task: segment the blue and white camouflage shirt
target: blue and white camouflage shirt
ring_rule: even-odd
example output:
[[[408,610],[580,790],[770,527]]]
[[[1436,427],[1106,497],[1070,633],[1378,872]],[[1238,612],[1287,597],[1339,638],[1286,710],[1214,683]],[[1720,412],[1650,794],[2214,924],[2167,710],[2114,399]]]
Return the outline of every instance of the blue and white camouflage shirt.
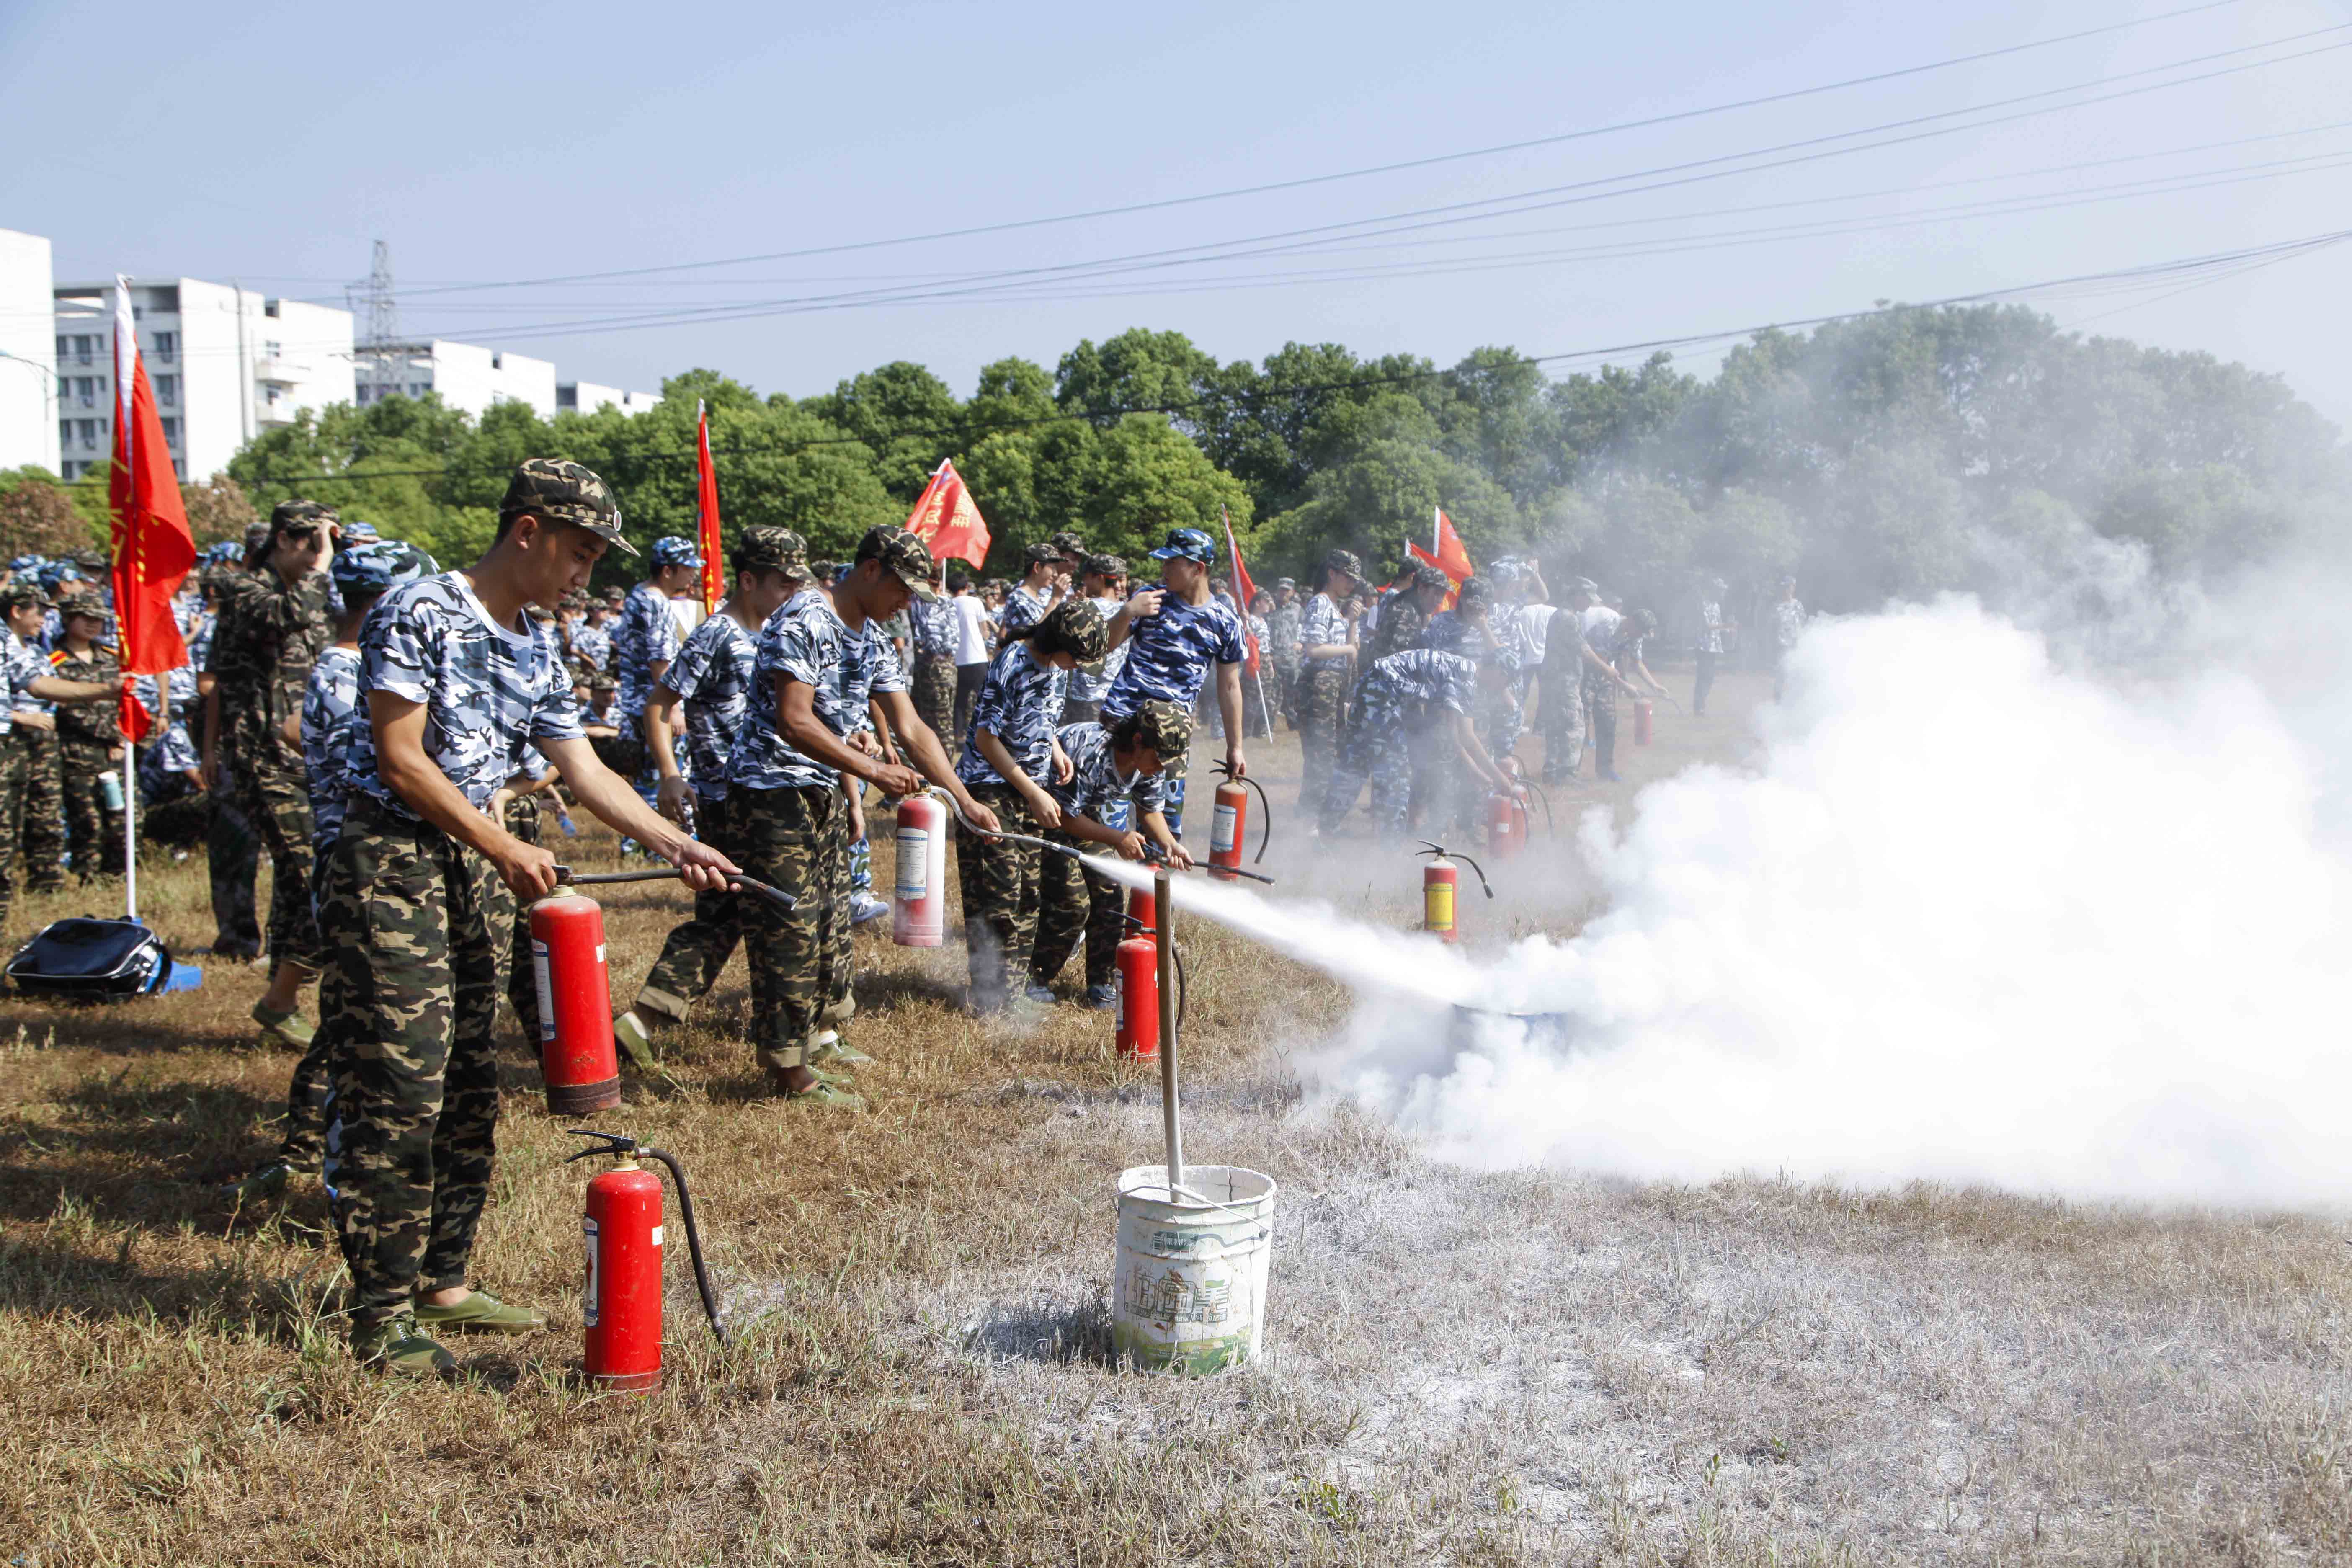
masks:
[[[751,704],[758,644],[732,616],[723,611],[707,617],[685,641],[661,682],[685,700],[685,731],[692,763],[692,784],[698,795],[713,802],[726,798],[728,761]]]
[[[803,755],[786,742],[778,729],[777,680],[781,677],[813,688],[813,711],[834,734],[845,740],[867,723],[866,706],[871,693],[906,691],[907,679],[894,651],[871,623],[853,634],[821,590],[809,587],[779,608],[764,624],[757,642],[752,697],[728,764],[729,787],[759,789],[830,787],[838,781],[838,770]]]
[[[1424,716],[1432,703],[1467,716],[1475,699],[1478,665],[1472,658],[1423,647],[1390,655],[1376,661],[1357,696],[1360,708],[1368,713],[1382,710],[1396,713],[1416,709]]]
[[[1300,622],[1298,643],[1300,648],[1336,644],[1344,645],[1349,641],[1349,631],[1345,614],[1328,594],[1318,592],[1311,599]],[[1339,668],[1345,665],[1345,656],[1327,656],[1321,658],[1305,660],[1307,668],[1314,669]]]
[[[677,650],[677,630],[667,596],[649,584],[641,584],[631,591],[624,604],[620,623],[613,635],[613,647],[617,659],[616,678],[615,721],[623,739],[642,739],[642,712],[651,691],[653,665],[674,659]]]
[[[0,701],[0,736],[9,733],[12,728],[11,713],[19,706],[34,706],[36,701],[25,694],[30,681],[51,674],[47,660],[8,628],[0,627],[0,638],[5,638],[5,647],[0,647],[0,685],[5,685],[5,701]],[[44,710],[48,705],[38,705],[35,710]]]
[[[1100,704],[1107,696],[1126,659],[1129,643],[1123,641],[1118,647],[1110,649],[1102,660],[1091,666],[1082,665],[1070,672],[1066,695],[1067,700]],[[1087,600],[1106,624],[1116,617],[1124,602],[1115,598],[1096,597]]]
[[[998,618],[1000,626],[1007,633],[1020,630],[1042,619],[1052,605],[1051,589],[1034,590],[1024,585],[1016,585],[1008,592],[1002,613]]]
[[[958,616],[950,599],[943,596],[933,600],[911,599],[908,605],[910,651],[915,657],[942,657],[952,661],[959,643]]]
[[[453,571],[398,585],[380,598],[360,630],[360,700],[381,689],[426,707],[425,752],[477,808],[486,808],[491,795],[520,769],[522,753],[531,742],[584,738],[571,683],[553,632],[526,615],[520,628],[496,626],[463,574]],[[345,763],[348,794],[367,794],[401,818],[417,816],[380,777],[372,723],[356,723]]]
[[[1497,630],[1496,647],[1490,653],[1476,626],[1453,609],[1432,616],[1423,629],[1421,648],[1459,655],[1479,664],[1491,658],[1504,670],[1516,671],[1519,664],[1519,654]]]
[[[972,703],[971,720],[957,766],[958,775],[969,787],[1009,783],[981,753],[976,737],[982,729],[994,734],[1024,773],[1043,787],[1052,776],[1051,757],[1066,681],[1063,673],[1034,654],[1031,642],[1009,642],[993,658]]]
[[[1164,810],[1165,791],[1161,774],[1122,776],[1118,773],[1109,731],[1097,722],[1085,721],[1061,727],[1057,741],[1074,766],[1068,784],[1055,784],[1048,776],[1038,781],[1063,810],[1124,831],[1130,816],[1122,807],[1131,804],[1135,811],[1158,812]]]
[[[575,655],[585,658],[597,669],[609,673],[612,668],[613,637],[611,629],[605,625],[589,626],[584,620],[572,629],[571,637],[572,647]]]
[[[1150,699],[1166,700],[1190,710],[1198,698],[1211,664],[1240,664],[1246,657],[1240,617],[1215,598],[1195,607],[1169,592],[1154,616],[1130,621],[1126,643],[1129,657],[1101,702],[1105,721],[1125,717]]]
[[[352,748],[352,731],[361,721],[360,697],[361,652],[358,648],[331,645],[320,653],[306,687],[301,711],[302,747],[313,819],[313,848],[322,854],[338,836],[345,813],[348,786],[345,767]]]

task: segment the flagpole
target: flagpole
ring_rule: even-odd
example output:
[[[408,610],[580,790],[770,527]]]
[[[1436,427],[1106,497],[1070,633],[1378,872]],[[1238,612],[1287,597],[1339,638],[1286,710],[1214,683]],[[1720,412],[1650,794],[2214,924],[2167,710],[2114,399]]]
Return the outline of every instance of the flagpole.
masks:
[[[135,853],[137,801],[135,772],[135,745],[126,734],[123,748],[123,783],[125,826],[125,856],[126,918],[135,922],[137,919],[136,857]]]

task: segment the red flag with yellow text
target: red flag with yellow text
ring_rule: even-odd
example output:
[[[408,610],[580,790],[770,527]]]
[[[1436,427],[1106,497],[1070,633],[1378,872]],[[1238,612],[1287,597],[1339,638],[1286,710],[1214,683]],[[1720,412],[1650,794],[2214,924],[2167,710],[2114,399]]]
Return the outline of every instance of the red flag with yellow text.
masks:
[[[710,446],[707,405],[698,399],[698,552],[702,561],[700,584],[706,613],[715,613],[725,594],[726,579],[722,562],[720,521],[715,468]]]
[[[125,679],[118,709],[122,728],[136,740],[152,720],[131,694],[131,675],[164,673],[186,662],[187,652],[173,612],[173,599],[195,561],[194,544],[150,382],[137,344],[128,278],[118,276],[115,331],[116,416],[109,489],[113,554],[112,583],[120,669]]]
[[[936,562],[960,558],[977,569],[982,564],[992,542],[991,532],[961,478],[950,460],[943,461],[913,507],[904,526],[928,547]]]

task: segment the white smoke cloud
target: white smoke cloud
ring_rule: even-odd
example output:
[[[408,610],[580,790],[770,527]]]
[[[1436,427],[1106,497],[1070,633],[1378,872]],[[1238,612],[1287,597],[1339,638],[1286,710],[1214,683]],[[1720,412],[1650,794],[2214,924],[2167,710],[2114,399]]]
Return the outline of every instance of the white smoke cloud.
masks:
[[[2218,670],[2132,686],[2053,668],[2043,640],[1961,598],[1817,626],[1796,651],[1788,704],[1766,713],[1762,754],[1749,769],[1696,768],[1647,788],[1622,840],[1593,813],[1584,844],[1609,905],[1574,941],[1529,940],[1485,963],[1417,939],[1295,919],[1232,889],[1182,900],[1352,981],[1369,994],[1343,1040],[1304,1065],[1312,1093],[1360,1099],[1455,1160],[1489,1166],[1549,1162],[1645,1177],[1702,1179],[1743,1170],[1881,1184],[1916,1176],[2076,1194],[2241,1202],[2337,1202],[2351,1194],[2352,863],[2318,831],[2318,793],[2327,760],[2302,742],[2254,680]],[[1538,1025],[1452,1014],[1450,1002],[1549,1016]]]

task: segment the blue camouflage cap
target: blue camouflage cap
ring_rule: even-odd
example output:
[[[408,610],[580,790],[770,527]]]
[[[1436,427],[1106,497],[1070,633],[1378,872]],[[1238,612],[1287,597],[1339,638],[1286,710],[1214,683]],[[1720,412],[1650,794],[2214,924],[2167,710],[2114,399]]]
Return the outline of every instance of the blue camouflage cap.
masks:
[[[656,568],[676,566],[700,567],[703,562],[695,541],[678,536],[667,536],[656,541],[652,551],[652,562]]]
[[[430,555],[404,542],[377,540],[337,552],[330,570],[336,587],[345,595],[381,594],[394,586],[436,574],[438,565]]]
[[[1174,558],[1181,558],[1205,564],[1213,563],[1217,558],[1215,543],[1206,532],[1194,529],[1177,529],[1170,531],[1162,547],[1150,552],[1151,558],[1163,560]]]
[[[42,558],[36,554],[23,554],[10,560],[7,564],[10,571],[16,573],[25,573],[37,570],[43,563]]]
[[[341,543],[345,547],[378,542],[382,538],[373,522],[355,518],[341,521]]]

